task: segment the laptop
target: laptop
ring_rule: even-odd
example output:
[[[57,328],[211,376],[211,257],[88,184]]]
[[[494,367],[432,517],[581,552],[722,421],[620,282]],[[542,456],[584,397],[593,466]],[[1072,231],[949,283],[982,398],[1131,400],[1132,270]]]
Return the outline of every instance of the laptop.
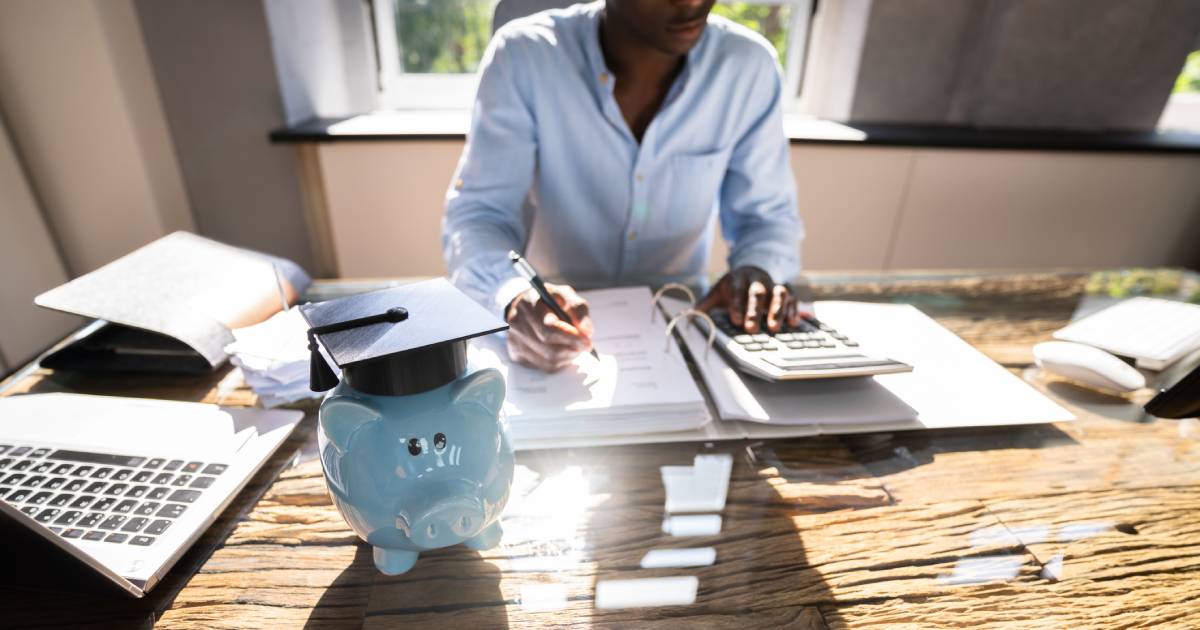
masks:
[[[152,590],[284,442],[304,416],[302,411],[228,408],[207,404],[55,393],[0,398],[0,536],[22,559],[5,561],[8,568],[30,576],[33,586],[73,586],[77,583],[101,583],[137,598]]]

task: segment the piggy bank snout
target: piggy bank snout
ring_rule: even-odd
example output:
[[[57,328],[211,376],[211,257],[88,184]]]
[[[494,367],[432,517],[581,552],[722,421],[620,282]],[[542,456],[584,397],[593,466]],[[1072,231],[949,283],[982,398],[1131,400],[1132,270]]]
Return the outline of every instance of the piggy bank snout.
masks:
[[[425,510],[412,518],[410,539],[417,545],[427,548],[435,548],[451,545],[476,535],[481,531],[486,523],[484,507],[480,500],[469,496],[456,496],[442,499],[432,504]]]

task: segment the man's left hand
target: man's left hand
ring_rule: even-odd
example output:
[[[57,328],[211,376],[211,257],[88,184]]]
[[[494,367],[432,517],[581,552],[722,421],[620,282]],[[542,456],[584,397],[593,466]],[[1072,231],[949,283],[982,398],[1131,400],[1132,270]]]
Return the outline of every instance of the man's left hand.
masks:
[[[793,327],[798,326],[803,314],[787,285],[774,283],[769,274],[760,268],[749,266],[734,269],[721,278],[700,302],[697,309],[707,312],[715,308],[728,308],[731,323],[752,334],[764,329],[773,333],[778,332],[786,326]]]

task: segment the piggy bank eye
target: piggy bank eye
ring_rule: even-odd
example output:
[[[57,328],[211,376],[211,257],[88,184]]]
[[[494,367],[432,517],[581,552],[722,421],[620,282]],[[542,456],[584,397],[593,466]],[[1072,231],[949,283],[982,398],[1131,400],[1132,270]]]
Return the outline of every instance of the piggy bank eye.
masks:
[[[416,438],[411,438],[408,442],[408,450],[412,456],[416,456],[421,454],[422,448],[420,439]]]
[[[434,437],[434,446],[437,451],[440,452],[445,449],[447,443],[447,439],[444,434],[439,432]]]

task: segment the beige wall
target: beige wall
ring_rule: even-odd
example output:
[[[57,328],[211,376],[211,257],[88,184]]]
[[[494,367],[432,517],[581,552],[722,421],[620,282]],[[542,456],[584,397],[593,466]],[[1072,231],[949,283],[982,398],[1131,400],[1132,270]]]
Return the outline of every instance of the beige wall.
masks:
[[[1200,265],[1200,161],[1200,156],[1186,155],[959,150],[792,145],[792,160],[807,237],[801,252],[807,269],[1103,267],[1129,265]],[[441,201],[463,143],[455,141],[420,142],[320,143],[317,153],[338,270],[342,276],[429,275],[445,273],[440,250]],[[724,245],[718,242],[709,267],[717,271],[724,267]]]
[[[33,357],[54,340],[64,336],[80,323],[80,319],[36,308],[33,303],[34,296],[67,280],[67,274],[49,234],[4,125],[0,122],[0,223],[3,227],[0,231],[0,283],[0,374],[16,368]]]
[[[0,4],[0,103],[14,142],[71,275],[84,273],[172,230],[193,228],[191,214],[131,0],[7,0]]]

